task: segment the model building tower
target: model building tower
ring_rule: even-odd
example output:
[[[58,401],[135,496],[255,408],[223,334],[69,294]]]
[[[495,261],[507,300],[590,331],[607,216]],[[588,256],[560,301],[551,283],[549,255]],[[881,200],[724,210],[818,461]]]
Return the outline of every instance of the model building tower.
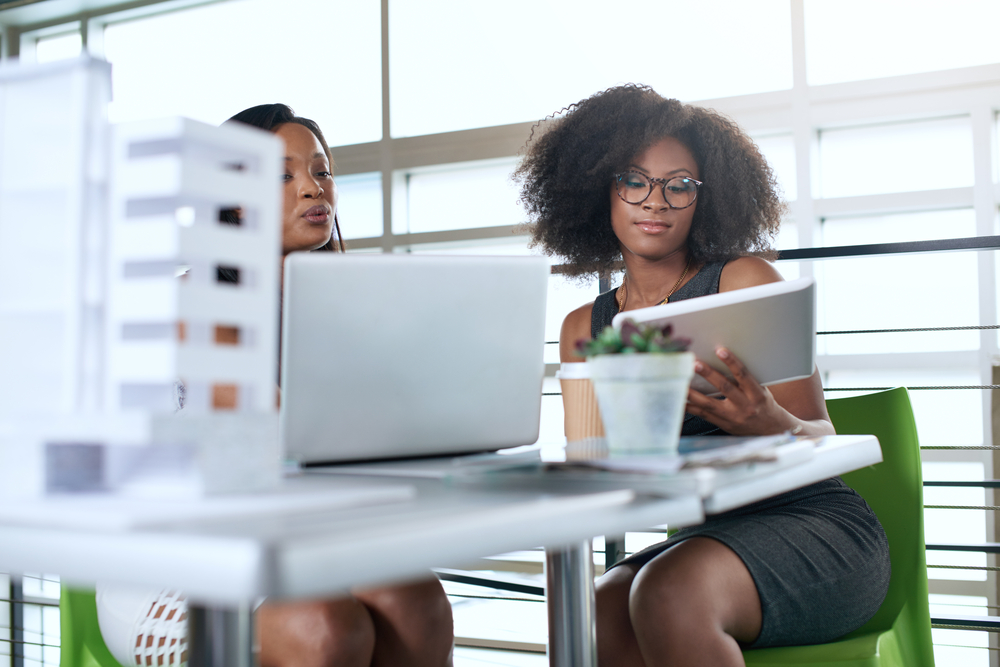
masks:
[[[242,413],[275,414],[281,222],[280,168],[284,147],[276,136],[236,124],[216,127],[181,118],[158,121],[124,124],[113,127],[108,282],[106,394],[110,410],[170,413],[182,408],[185,414]]]
[[[107,133],[106,105],[110,97],[110,65],[85,58],[29,67],[7,65],[0,67],[0,419],[11,416],[26,420],[38,415],[94,413],[102,409],[104,275]]]

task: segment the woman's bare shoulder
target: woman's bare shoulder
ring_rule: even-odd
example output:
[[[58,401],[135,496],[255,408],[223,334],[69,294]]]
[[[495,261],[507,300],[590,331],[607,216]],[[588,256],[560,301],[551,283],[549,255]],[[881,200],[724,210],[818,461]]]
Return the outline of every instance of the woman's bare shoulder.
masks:
[[[764,284],[782,281],[783,277],[770,263],[758,257],[750,256],[744,256],[728,262],[721,272],[719,291],[724,292]]]
[[[590,302],[572,311],[564,318],[560,334],[560,355],[561,361],[566,362],[580,361],[580,358],[574,355],[576,340],[591,338],[591,320],[594,303]]]

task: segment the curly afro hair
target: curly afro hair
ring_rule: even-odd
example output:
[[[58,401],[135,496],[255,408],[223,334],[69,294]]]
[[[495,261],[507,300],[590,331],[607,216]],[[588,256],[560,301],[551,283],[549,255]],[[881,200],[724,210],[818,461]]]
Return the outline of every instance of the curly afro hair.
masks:
[[[539,137],[533,136],[513,177],[521,182],[521,199],[531,217],[532,246],[569,260],[564,273],[576,276],[614,271],[621,258],[620,246],[610,223],[610,192],[615,174],[626,170],[635,157],[664,137],[675,137],[690,150],[699,167],[700,186],[687,247],[695,262],[723,261],[751,253],[772,260],[776,255],[771,244],[784,210],[772,171],[751,139],[730,119],[714,111],[664,98],[647,86],[629,85],[607,89],[567,108]]]

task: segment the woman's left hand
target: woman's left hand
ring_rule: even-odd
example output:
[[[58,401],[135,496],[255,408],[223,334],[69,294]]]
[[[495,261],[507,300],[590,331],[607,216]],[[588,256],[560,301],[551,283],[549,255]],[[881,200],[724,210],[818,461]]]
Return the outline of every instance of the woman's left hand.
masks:
[[[769,389],[760,385],[738,358],[725,348],[716,349],[717,357],[729,368],[732,379],[700,360],[695,362],[695,372],[720,391],[722,398],[710,397],[694,389],[689,389],[686,411],[709,421],[728,433],[735,435],[768,435],[795,428],[800,422],[777,402]]]

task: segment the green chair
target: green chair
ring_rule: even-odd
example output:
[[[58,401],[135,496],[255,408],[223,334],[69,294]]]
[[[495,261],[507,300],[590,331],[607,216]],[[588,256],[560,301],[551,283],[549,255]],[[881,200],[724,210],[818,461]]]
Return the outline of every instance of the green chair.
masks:
[[[60,657],[60,667],[121,667],[107,648],[100,632],[94,591],[75,589],[63,586],[60,601],[61,652]]]
[[[917,435],[910,402],[906,388],[895,388],[887,391],[854,397],[828,400],[826,405],[838,434],[873,434],[878,437],[883,453],[883,462],[842,476],[845,482],[861,494],[878,516],[888,536],[892,573],[886,598],[874,617],[859,629],[834,642],[817,645],[745,650],[744,657],[748,666],[761,667],[798,665],[821,667],[874,667],[879,666],[934,667],[929,610],[923,525],[922,475]]]

